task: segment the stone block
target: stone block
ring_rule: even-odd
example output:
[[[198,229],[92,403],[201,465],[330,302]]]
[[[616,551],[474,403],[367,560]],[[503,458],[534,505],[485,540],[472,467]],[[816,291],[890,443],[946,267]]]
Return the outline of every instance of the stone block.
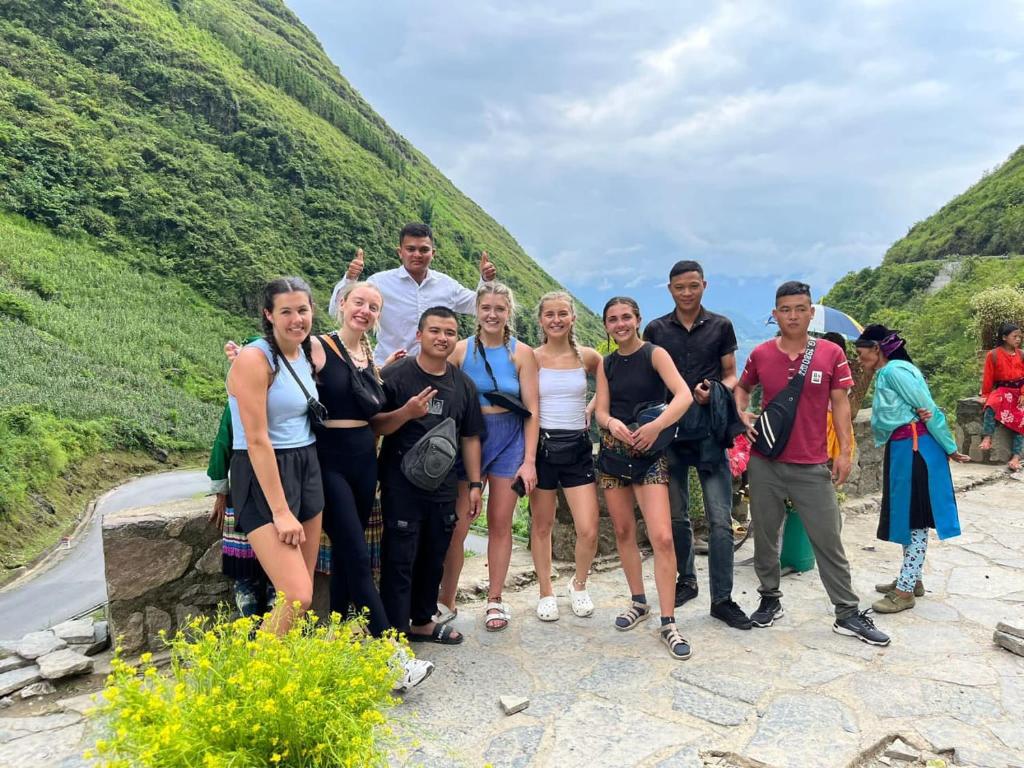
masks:
[[[896,760],[906,762],[912,762],[917,761],[921,751],[909,745],[899,738],[898,738],[888,746],[884,752],[884,756]]]
[[[196,563],[195,568],[201,573],[208,575],[220,574],[222,565],[222,540],[218,539],[210,545],[208,549]]]
[[[529,700],[527,697],[512,695],[504,695],[500,697],[499,702],[506,715],[511,715],[524,710],[529,706]]]
[[[173,627],[173,621],[170,615],[165,611],[153,606],[146,606],[145,613],[146,633],[148,644],[150,648],[158,647],[160,643],[160,632],[170,633]]]
[[[16,655],[13,655],[0,659],[0,674],[25,667],[31,665],[32,661]]]
[[[110,601],[132,599],[179,578],[188,570],[192,557],[192,548],[175,539],[154,539],[136,536],[113,540],[104,539],[105,566],[108,594]]]
[[[48,695],[56,692],[56,688],[47,679],[43,681],[31,684],[23,688],[18,692],[18,696],[22,699],[30,698],[42,695]]]
[[[88,643],[92,641],[94,636],[94,621],[90,617],[63,622],[51,628],[51,631],[58,637],[64,640],[68,643]]]
[[[25,667],[0,674],[0,697],[4,697],[21,689],[26,686],[41,680],[40,667],[34,663],[31,666]]]
[[[25,659],[34,659],[66,647],[67,643],[63,639],[59,638],[50,631],[46,630],[38,632],[33,632],[26,635],[19,641],[17,653]]]
[[[993,639],[996,644],[1013,653],[1019,656],[1024,656],[1024,639],[998,630],[994,632]]]
[[[51,680],[91,672],[93,667],[93,659],[65,648],[43,656],[37,660],[41,677]]]
[[[1024,640],[1024,625],[1016,624],[1011,624],[1007,622],[1001,621],[996,624],[996,631],[1002,632]]]

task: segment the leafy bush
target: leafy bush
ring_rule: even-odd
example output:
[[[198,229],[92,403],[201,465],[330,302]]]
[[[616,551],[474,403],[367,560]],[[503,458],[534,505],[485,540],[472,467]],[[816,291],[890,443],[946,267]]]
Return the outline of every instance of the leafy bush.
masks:
[[[260,618],[194,620],[170,641],[171,665],[169,677],[162,676],[153,663],[151,654],[143,654],[138,666],[128,663],[116,652],[101,703],[89,713],[101,723],[101,736],[86,756],[108,767],[143,765],[153,768],[304,766],[370,766],[386,764],[384,748],[390,734],[384,712],[392,705],[391,690],[400,672],[389,663],[396,650],[393,640],[368,638],[357,621],[342,623],[335,613],[326,625],[317,626],[315,615],[310,614],[297,622],[283,639],[256,628]]]
[[[990,349],[998,344],[997,333],[998,327],[1004,322],[1009,321],[1024,325],[1024,291],[1006,284],[989,288],[981,292],[971,300],[970,305],[973,315],[973,321],[981,349]]]
[[[28,323],[32,322],[34,315],[31,305],[26,301],[20,297],[12,293],[5,291],[0,291],[0,314]]]

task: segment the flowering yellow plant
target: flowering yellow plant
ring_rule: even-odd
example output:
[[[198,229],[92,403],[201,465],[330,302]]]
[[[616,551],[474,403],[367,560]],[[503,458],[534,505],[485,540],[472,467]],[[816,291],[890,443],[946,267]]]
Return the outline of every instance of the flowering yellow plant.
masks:
[[[101,736],[85,756],[111,768],[145,765],[155,768],[273,766],[372,766],[386,764],[385,748],[391,734],[384,713],[392,705],[391,688],[402,672],[392,661],[397,647],[393,638],[375,639],[366,635],[359,621],[342,622],[336,613],[322,626],[312,614],[306,615],[282,638],[258,629],[259,618],[194,620],[167,642],[172,655],[169,674],[161,674],[153,664],[152,654],[142,654],[136,666],[125,661],[117,650],[100,704],[89,713],[99,720]]]

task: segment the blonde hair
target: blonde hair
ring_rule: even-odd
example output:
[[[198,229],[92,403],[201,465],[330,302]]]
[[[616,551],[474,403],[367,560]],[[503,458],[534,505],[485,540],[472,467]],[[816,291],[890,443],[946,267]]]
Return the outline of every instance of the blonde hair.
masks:
[[[548,344],[548,338],[543,326],[540,322],[542,315],[545,303],[552,301],[563,301],[569,305],[572,316],[569,333],[569,342],[570,346],[580,363],[584,363],[579,349],[578,340],[576,336],[575,324],[577,315],[575,303],[573,298],[567,291],[557,290],[543,294],[540,299],[537,308],[538,324],[540,325],[542,344]]]
[[[380,307],[383,311],[384,301],[383,295],[378,287],[367,281],[353,281],[344,286],[339,296],[336,317],[339,327],[344,323],[344,317],[343,306],[349,296],[358,288],[367,287],[377,293],[380,298]],[[365,355],[372,372],[377,379],[381,380],[380,374],[376,366],[371,345],[366,332],[360,335],[360,348]],[[379,321],[379,314],[377,321],[369,332],[376,332]]]
[[[474,359],[479,351],[483,347],[481,339],[482,325],[479,320],[479,306],[483,297],[489,295],[494,295],[504,297],[508,304],[508,315],[503,332],[502,344],[506,348],[510,361],[513,357],[510,345],[516,312],[516,303],[511,289],[506,285],[498,281],[489,281],[481,283],[476,292],[476,304],[478,316],[475,332],[475,340]]]

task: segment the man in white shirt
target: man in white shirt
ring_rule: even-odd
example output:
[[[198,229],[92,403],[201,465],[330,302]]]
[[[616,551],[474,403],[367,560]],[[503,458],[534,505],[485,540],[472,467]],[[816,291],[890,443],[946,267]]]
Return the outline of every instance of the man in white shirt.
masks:
[[[396,251],[403,266],[370,275],[366,280],[380,289],[384,302],[377,333],[377,344],[374,356],[376,364],[381,367],[392,353],[404,351],[408,356],[417,354],[418,346],[415,340],[418,321],[424,310],[436,306],[445,306],[458,313],[476,315],[476,291],[465,287],[446,274],[428,269],[435,252],[431,227],[421,223],[409,223],[400,231],[400,243]],[[340,294],[347,284],[358,279],[364,267],[361,249],[343,277],[334,288],[328,309],[332,317],[336,315]],[[481,281],[494,280],[497,271],[483,251],[480,263]]]

